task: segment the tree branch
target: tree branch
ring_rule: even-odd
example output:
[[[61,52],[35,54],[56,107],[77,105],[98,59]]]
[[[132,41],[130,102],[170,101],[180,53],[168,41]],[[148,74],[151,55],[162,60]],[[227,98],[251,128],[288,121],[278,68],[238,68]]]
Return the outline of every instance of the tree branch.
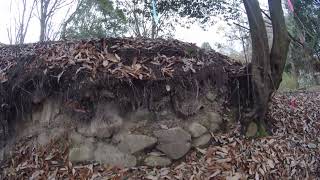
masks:
[[[250,31],[250,28],[243,26],[237,23],[233,22],[233,24],[237,26],[246,30]]]
[[[273,80],[275,89],[278,89],[282,79],[282,75],[284,68],[287,56],[287,54],[289,47],[290,41],[287,28],[286,27],[284,16],[280,0],[268,0],[270,13],[271,15],[273,31],[273,43],[270,56],[270,61]]]

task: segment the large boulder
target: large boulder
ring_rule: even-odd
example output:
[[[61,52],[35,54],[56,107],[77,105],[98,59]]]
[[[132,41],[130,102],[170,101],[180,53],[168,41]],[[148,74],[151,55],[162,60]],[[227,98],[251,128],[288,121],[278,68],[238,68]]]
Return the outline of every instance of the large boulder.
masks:
[[[94,155],[93,153],[95,148],[94,147],[91,143],[87,143],[89,144],[83,144],[77,147],[74,147],[69,150],[69,160],[72,162],[92,161],[94,160]]]
[[[162,130],[154,131],[154,135],[158,138],[159,143],[177,142],[184,142],[191,141],[191,136],[188,132],[184,130],[180,127],[175,127],[177,128],[173,128],[166,130]]]
[[[206,112],[206,113],[203,119],[200,120],[200,123],[207,128],[212,132],[215,132],[219,130],[220,126],[222,123],[222,117],[216,112],[212,111],[210,112]]]
[[[173,143],[158,144],[156,148],[167,155],[169,157],[172,159],[179,159],[183,157],[190,149],[191,147],[191,143],[187,142],[171,142]]]
[[[191,135],[180,127],[175,127],[177,128],[172,128],[167,130],[163,130],[155,131],[154,134],[158,139],[158,145],[155,147],[159,150],[164,153],[169,157],[173,159],[178,159],[182,157],[189,151],[191,147],[191,142],[190,144],[191,139]]]
[[[193,138],[195,138],[199,137],[205,133],[207,132],[207,131],[206,127],[205,127],[198,123],[194,122],[195,123],[191,123],[188,127],[188,130]]]
[[[205,134],[199,137],[194,139],[192,143],[193,146],[196,147],[200,147],[200,148],[204,147],[208,145],[211,139],[211,135],[209,134]]]
[[[165,157],[156,156],[152,155],[148,156],[144,161],[145,165],[153,167],[163,167],[168,166],[172,163],[170,159]]]
[[[52,140],[56,138],[58,138],[62,136],[66,131],[65,129],[61,128],[54,128],[50,130],[46,129],[41,130],[39,131],[43,131],[39,133],[37,137],[36,142],[38,145],[42,145],[43,146],[48,144]]]
[[[135,156],[121,152],[118,148],[109,144],[105,144],[102,143],[98,144],[97,148],[94,153],[94,159],[104,164],[106,164],[124,167],[132,167],[136,166],[137,161]]]
[[[135,135],[129,134],[131,135],[126,135],[121,141],[118,146],[119,149],[123,152],[130,153],[132,154],[143,150],[147,148],[149,148],[155,145],[158,139],[144,135]]]

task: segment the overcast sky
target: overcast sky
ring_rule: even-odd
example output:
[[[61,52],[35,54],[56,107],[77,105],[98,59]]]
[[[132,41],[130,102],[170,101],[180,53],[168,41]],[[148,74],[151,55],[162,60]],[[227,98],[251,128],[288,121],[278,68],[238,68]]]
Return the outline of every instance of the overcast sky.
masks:
[[[230,32],[230,27],[223,21],[219,21],[218,23],[210,27],[205,31],[196,24],[192,26],[188,29],[186,28],[178,27],[175,34],[175,38],[183,41],[195,43],[199,46],[204,42],[209,42],[212,47],[217,43],[227,44],[233,48],[239,50],[241,49],[240,45],[236,43],[232,43],[228,42],[225,36],[225,32]],[[10,11],[10,0],[0,0],[1,4],[0,9],[0,42],[5,43],[9,43],[7,32],[7,28],[9,27],[10,23],[14,25],[14,21],[11,17],[18,13],[19,9],[15,2],[12,5],[11,12]],[[27,35],[25,41],[26,43],[31,42],[37,42],[39,38],[39,24],[38,20],[35,16],[31,21]],[[53,17],[56,23],[55,26],[58,26],[59,22],[60,22],[66,17],[66,13],[68,10],[68,8],[63,8]],[[260,0],[264,5],[267,0]],[[12,0],[18,2],[22,0]],[[27,0],[27,2],[31,3],[31,0]]]

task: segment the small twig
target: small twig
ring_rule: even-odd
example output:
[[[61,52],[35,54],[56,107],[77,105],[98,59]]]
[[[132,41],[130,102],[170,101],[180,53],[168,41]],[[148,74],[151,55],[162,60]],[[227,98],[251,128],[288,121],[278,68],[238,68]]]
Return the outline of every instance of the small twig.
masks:
[[[288,34],[289,38],[295,42],[303,47],[305,47],[305,45],[295,38],[294,38],[292,34],[288,31]]]
[[[242,28],[249,31],[251,30],[247,27],[246,27],[234,22],[233,24]]]

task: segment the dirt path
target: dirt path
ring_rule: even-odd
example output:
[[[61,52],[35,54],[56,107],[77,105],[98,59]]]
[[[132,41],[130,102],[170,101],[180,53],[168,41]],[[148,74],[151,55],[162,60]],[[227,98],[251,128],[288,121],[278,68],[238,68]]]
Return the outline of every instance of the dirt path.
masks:
[[[153,168],[141,167],[126,169],[104,166],[98,164],[76,165],[72,164],[67,160],[68,144],[63,141],[53,141],[48,146],[36,149],[31,148],[28,144],[28,138],[18,143],[16,150],[13,154],[13,158],[2,167],[3,171],[0,175],[0,179],[6,178],[11,179],[20,179],[33,176],[36,179],[48,179],[53,178],[60,179],[64,178],[77,179],[150,179],[255,179],[287,179],[292,177],[294,179],[315,179],[320,177],[320,92],[304,92],[300,92],[282,93],[275,96],[270,106],[268,118],[271,123],[273,134],[269,137],[250,139],[246,139],[239,134],[239,126],[237,125],[230,133],[215,135],[211,144],[208,148],[202,149],[195,149],[184,159],[179,162],[174,163],[171,167],[163,168]]]

